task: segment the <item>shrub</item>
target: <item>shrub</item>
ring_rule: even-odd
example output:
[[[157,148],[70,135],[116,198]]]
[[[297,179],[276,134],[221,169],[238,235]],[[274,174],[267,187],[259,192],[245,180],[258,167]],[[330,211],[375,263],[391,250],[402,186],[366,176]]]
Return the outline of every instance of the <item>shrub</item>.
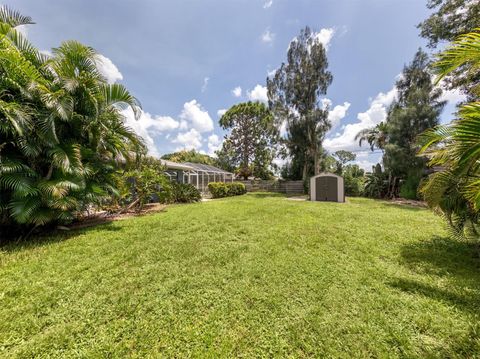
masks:
[[[388,192],[388,186],[389,182],[388,179],[388,175],[384,172],[375,172],[366,175],[364,191],[363,192],[364,196],[374,198],[384,198]]]
[[[353,177],[348,175],[344,177],[345,191],[345,195],[350,196],[361,196],[364,191],[364,178],[362,177]]]
[[[208,186],[209,190],[212,195],[213,198],[218,198],[227,197],[228,195],[228,189],[226,184],[222,182],[212,182],[208,184]]]
[[[420,179],[419,178],[415,176],[411,176],[406,179],[402,184],[400,188],[400,192],[399,193],[400,197],[407,199],[416,200],[419,198],[418,193],[418,189],[420,181]]]
[[[183,184],[174,182],[172,185],[172,201],[176,203],[187,203],[196,202],[200,201],[201,197],[200,191],[197,188],[190,184]]]
[[[163,203],[172,201],[173,195],[173,185],[163,173],[161,168],[155,166],[150,164],[143,164],[137,169],[129,171],[125,174],[127,191],[124,192],[124,197],[127,203],[131,203],[127,207],[136,207],[137,210],[141,210],[146,203],[155,202],[159,202]]]
[[[220,182],[212,182],[208,184],[209,190],[213,198],[221,198],[231,196],[241,195],[246,193],[246,188],[244,184],[239,182],[226,183]]]
[[[230,183],[227,183],[228,191],[228,193],[230,196],[241,195],[245,194],[247,192],[244,184],[239,182],[234,182]]]

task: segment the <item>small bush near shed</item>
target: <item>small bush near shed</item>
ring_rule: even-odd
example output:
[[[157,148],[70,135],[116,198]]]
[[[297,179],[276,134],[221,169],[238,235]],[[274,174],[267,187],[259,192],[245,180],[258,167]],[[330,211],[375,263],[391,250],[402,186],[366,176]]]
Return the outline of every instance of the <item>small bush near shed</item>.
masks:
[[[213,198],[220,198],[232,196],[241,195],[246,193],[246,188],[244,184],[239,182],[226,183],[220,182],[212,182],[208,184],[209,190]]]

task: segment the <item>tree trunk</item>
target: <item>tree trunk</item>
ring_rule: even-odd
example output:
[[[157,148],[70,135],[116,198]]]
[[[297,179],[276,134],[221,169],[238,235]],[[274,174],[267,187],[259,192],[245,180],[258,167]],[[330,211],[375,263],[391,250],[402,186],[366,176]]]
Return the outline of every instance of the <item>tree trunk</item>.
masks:
[[[307,173],[308,175],[307,166],[307,158],[304,162],[303,168],[302,179],[304,182],[307,178]]]

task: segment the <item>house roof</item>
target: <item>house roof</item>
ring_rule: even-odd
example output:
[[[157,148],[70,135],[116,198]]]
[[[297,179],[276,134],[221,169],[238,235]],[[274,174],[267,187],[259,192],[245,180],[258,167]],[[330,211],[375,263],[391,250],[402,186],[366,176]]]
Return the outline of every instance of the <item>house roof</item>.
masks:
[[[233,174],[230,172],[226,171],[214,166],[204,164],[196,163],[186,162],[182,164],[184,164],[189,166],[193,168],[194,170],[198,171],[209,172],[218,173],[229,174]]]
[[[210,165],[195,163],[188,162],[180,163],[175,162],[161,159],[161,163],[168,169],[176,170],[191,171],[198,171],[214,173],[228,174],[232,174],[232,173]]]
[[[195,170],[192,167],[187,165],[188,164],[179,163],[167,160],[161,159],[161,163],[168,169],[183,170],[187,171],[190,170]]]

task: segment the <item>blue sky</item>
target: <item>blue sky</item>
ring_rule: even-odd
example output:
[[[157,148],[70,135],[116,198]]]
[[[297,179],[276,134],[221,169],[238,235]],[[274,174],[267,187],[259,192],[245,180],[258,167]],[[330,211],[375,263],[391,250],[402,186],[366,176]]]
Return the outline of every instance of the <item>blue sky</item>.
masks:
[[[48,51],[65,40],[74,39],[93,47],[102,55],[98,64],[109,80],[123,83],[141,101],[145,113],[137,123],[126,113],[128,123],[145,138],[152,154],[159,155],[183,148],[193,148],[211,154],[220,144],[224,134],[218,125],[219,114],[234,104],[249,99],[265,101],[265,84],[268,73],[285,61],[288,44],[306,24],[311,27],[328,48],[329,69],[335,76],[324,101],[332,109],[331,118],[335,125],[326,138],[325,147],[331,151],[342,149],[357,151],[359,165],[368,169],[378,161],[378,155],[359,147],[353,139],[355,133],[384,119],[386,108],[395,96],[393,88],[395,79],[420,46],[425,47],[426,42],[418,36],[417,24],[429,15],[425,0],[187,0],[158,1],[150,0],[76,0],[17,0],[4,3],[33,18],[36,24],[21,29],[38,48]],[[450,120],[458,94],[449,92],[444,96],[451,101],[442,118],[443,123]]]

